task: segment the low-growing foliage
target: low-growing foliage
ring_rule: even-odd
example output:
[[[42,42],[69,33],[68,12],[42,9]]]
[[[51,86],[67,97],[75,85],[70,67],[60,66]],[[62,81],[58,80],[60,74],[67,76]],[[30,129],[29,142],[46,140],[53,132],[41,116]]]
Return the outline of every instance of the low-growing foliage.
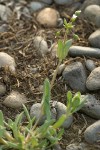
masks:
[[[70,91],[67,94],[67,106],[66,104],[67,113],[62,115],[55,123],[55,120],[51,119],[51,110],[50,106],[51,94],[51,90],[57,74],[58,68],[63,59],[67,56],[68,52],[69,49],[72,43],[72,39],[68,40],[65,41],[65,38],[64,41],[58,40],[58,48],[57,53],[59,60],[59,62],[55,73],[51,82],[51,85],[48,79],[45,79],[44,83],[44,87],[43,96],[41,104],[41,114],[40,118],[36,121],[35,122],[35,118],[31,118],[29,113],[25,105],[23,105],[23,109],[24,111],[18,115],[17,115],[15,120],[8,119],[8,122],[5,121],[2,111],[0,111],[0,150],[10,149],[13,150],[46,150],[54,145],[58,143],[58,142],[62,137],[64,131],[65,130],[61,128],[61,126],[67,118],[82,107],[84,103],[84,99],[81,99],[81,95],[80,92],[77,92],[73,97],[72,94]],[[74,27],[73,22],[76,20],[78,11],[75,13],[71,19],[71,20],[68,24],[65,19],[64,22],[64,26],[67,34]],[[46,119],[43,125],[39,126],[37,126],[38,122],[42,115],[46,114]],[[27,119],[27,124],[23,123],[23,118],[25,115]],[[65,36],[66,38],[66,33]]]

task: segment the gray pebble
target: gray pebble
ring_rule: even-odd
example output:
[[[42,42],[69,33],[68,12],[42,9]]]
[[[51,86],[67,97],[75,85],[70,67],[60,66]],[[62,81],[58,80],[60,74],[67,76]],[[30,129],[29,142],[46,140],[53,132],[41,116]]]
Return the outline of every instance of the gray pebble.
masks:
[[[11,17],[12,13],[11,9],[8,7],[4,5],[1,5],[0,3],[0,18],[4,21],[8,21],[9,17]]]
[[[34,42],[34,47],[35,47],[39,55],[42,56],[46,55],[49,51],[47,43],[43,38],[44,37],[38,36],[37,35],[34,39],[33,44]]]
[[[95,68],[93,71],[92,71],[87,79],[86,83],[86,87],[90,90],[96,90],[100,89],[100,67]]]
[[[69,50],[69,55],[73,57],[82,56],[80,57],[87,56],[96,58],[100,58],[100,49],[98,48],[85,47],[81,46],[71,46]]]
[[[99,29],[100,27],[100,13],[98,13],[95,18],[95,24]]]
[[[84,133],[84,137],[86,141],[87,142],[91,144],[98,144],[99,141],[100,143],[100,120],[96,122],[87,128]]]
[[[100,6],[96,5],[91,5],[85,8],[87,9],[84,10],[84,14],[85,18],[89,20],[90,21],[95,23],[94,20],[95,22],[95,18],[98,13],[100,13]]]
[[[55,3],[59,5],[70,5],[75,1],[73,0],[54,0]]]
[[[0,83],[0,96],[4,95],[6,91],[6,86],[4,84]]]
[[[0,26],[0,33],[7,32],[8,30],[8,25],[6,24],[4,24]]]
[[[57,102],[55,101],[54,103],[57,114],[57,121],[62,115],[67,113],[67,108],[63,103],[59,102]],[[72,115],[67,118],[69,119],[65,119],[67,120],[63,123],[62,127],[67,129],[68,128],[70,127],[73,121],[73,116]]]
[[[93,95],[89,94],[85,95],[80,96],[85,99],[85,101],[84,105],[81,109],[80,111],[95,119],[100,119],[100,104],[99,100],[96,99]]]
[[[29,5],[28,5],[31,10],[31,12],[34,12],[44,8],[44,7],[49,6],[45,3],[41,2],[37,2],[33,1],[34,2],[29,3]]]
[[[85,63],[85,64],[87,68],[90,72],[96,68],[95,64],[93,60],[87,59]]]
[[[53,0],[40,0],[40,1],[45,3],[48,4],[52,4]]]
[[[100,29],[97,30],[90,35],[88,41],[89,39],[89,43],[92,44],[90,45],[96,48],[100,48]],[[99,19],[100,19],[100,18],[99,17]]]
[[[81,62],[74,62],[74,63],[67,65],[62,74],[62,75],[64,79],[71,88],[76,91],[85,92],[86,90],[86,79],[87,77],[86,72]]]
[[[39,119],[38,125],[42,125],[46,119],[46,116],[44,115],[42,115],[41,110],[41,103],[35,103],[37,104],[33,104],[30,109],[30,114],[31,118],[35,117],[36,121]],[[53,108],[51,111],[51,118],[55,120],[56,120],[56,110]]]

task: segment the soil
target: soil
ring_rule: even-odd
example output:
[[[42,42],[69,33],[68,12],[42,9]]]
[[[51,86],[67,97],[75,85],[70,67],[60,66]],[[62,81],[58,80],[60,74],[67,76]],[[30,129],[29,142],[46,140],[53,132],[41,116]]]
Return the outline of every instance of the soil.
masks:
[[[5,95],[0,98],[0,110],[2,110],[6,119],[10,118],[14,119],[16,115],[17,114],[21,112],[21,109],[17,109],[17,110],[5,107],[2,103],[2,102],[5,98],[10,92],[10,91],[15,90],[25,94],[28,99],[27,106],[29,109],[32,104],[37,102],[41,102],[42,94],[39,89],[39,86],[44,84],[43,83],[45,78],[47,77],[51,80],[53,71],[56,67],[57,63],[57,59],[52,60],[51,54],[46,55],[45,58],[41,58],[38,54],[36,50],[34,49],[33,40],[36,35],[40,35],[44,36],[48,43],[49,47],[51,46],[51,43],[57,42],[57,40],[54,34],[62,28],[46,28],[39,25],[35,18],[35,14],[33,14],[33,18],[31,20],[27,18],[27,19],[22,16],[20,20],[16,20],[16,15],[13,15],[8,24],[9,26],[9,32],[1,33],[0,36],[0,52],[2,51],[7,53],[15,58],[17,66],[16,67],[17,72],[16,75],[12,75],[8,72],[5,72],[2,68],[0,71],[0,81],[4,83],[6,85],[7,91]],[[85,115],[80,113],[76,113],[75,115],[74,113],[74,121],[72,125],[69,129],[65,131],[63,138],[60,142],[61,147],[65,150],[67,145],[77,142],[77,143],[82,142],[84,142],[83,134],[85,129],[94,122],[97,121]],[[80,40],[80,41],[75,42],[74,45],[89,46],[88,43],[88,38],[91,33],[95,30],[95,26],[91,23],[88,22],[80,17],[77,21],[76,24],[75,33],[79,34]],[[61,102],[66,103],[66,93],[68,90],[72,90],[68,85],[66,90],[64,82],[60,76],[58,76],[55,82],[55,84],[52,91],[52,100],[56,100]],[[72,13],[70,9],[64,7],[56,7],[54,4],[52,7],[58,10],[59,11],[62,18],[66,18],[67,20],[71,17]],[[91,150],[95,150],[100,149],[100,145],[96,145],[92,146],[88,144],[88,149]],[[89,93],[94,94],[99,100],[100,98],[100,91],[92,92],[87,91],[87,93]],[[32,73],[30,69],[31,67],[36,68],[38,68],[38,73],[34,74]],[[94,58],[90,58],[94,60],[98,67],[99,63],[99,60]],[[84,63],[85,57],[81,58],[77,57],[79,58],[76,59]],[[68,57],[65,61],[72,59],[73,58]],[[63,34],[62,33],[61,38],[63,38]],[[73,59],[72,61],[77,61]],[[72,92],[75,93],[75,91]]]

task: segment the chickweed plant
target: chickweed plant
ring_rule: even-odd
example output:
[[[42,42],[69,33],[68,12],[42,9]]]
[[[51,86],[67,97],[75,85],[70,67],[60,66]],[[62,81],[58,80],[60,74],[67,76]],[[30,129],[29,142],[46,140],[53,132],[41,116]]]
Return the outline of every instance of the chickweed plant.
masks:
[[[51,118],[51,110],[50,106],[51,94],[51,89],[56,78],[58,68],[62,61],[67,56],[68,52],[69,49],[72,43],[72,39],[66,41],[64,38],[64,41],[59,40],[58,43],[58,49],[57,53],[59,60],[59,62],[55,73],[51,82],[51,85],[48,79],[45,79],[44,83],[44,87],[43,96],[41,104],[41,114],[40,118],[36,121],[35,122],[35,118],[31,118],[29,113],[25,105],[23,105],[23,112],[16,116],[15,120],[14,121],[10,119],[6,122],[3,115],[2,111],[0,111],[0,150],[46,150],[53,146],[53,145],[57,144],[59,140],[61,140],[64,131],[65,130],[61,128],[61,126],[67,118],[82,107],[84,103],[84,99],[81,99],[81,95],[80,92],[77,92],[73,97],[72,94],[70,91],[68,92],[66,97],[67,101],[67,107],[66,105],[67,113],[68,114],[63,114],[56,122],[52,119]],[[76,12],[71,19],[69,23],[66,22],[66,20],[64,20],[64,27],[66,31],[65,35],[66,34],[69,33],[70,30],[73,29],[74,25],[73,24],[77,17],[77,14],[79,14],[79,12]],[[46,119],[43,125],[39,126],[37,126],[38,122],[42,115],[46,115]],[[26,124],[23,121],[23,116],[26,116],[27,120],[28,120]]]

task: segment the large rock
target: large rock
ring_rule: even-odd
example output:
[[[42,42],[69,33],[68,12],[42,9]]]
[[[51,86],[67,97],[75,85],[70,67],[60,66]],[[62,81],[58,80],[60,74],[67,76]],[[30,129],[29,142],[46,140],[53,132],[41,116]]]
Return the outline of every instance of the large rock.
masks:
[[[70,5],[75,1],[73,0],[54,0],[55,3],[59,5]]]
[[[0,52],[0,68],[3,67],[7,70],[8,69],[11,73],[15,74],[15,68],[16,66],[14,58],[9,55],[8,54],[4,52]]]
[[[100,89],[100,67],[95,68],[93,71],[92,71],[87,79],[86,83],[86,87],[90,90],[96,90]]]
[[[84,137],[86,141],[87,142],[91,144],[98,144],[96,143],[100,142],[100,120],[96,122],[87,128],[84,133]]]
[[[42,10],[38,13],[38,14],[36,18],[39,23],[44,26],[49,27],[56,27],[58,23],[59,18],[59,14],[58,11],[54,10],[56,9],[50,8],[46,8]]]
[[[95,21],[96,15],[100,13],[100,6],[96,5],[91,5],[85,8],[87,9],[84,10],[84,14],[85,18],[94,23],[95,23]]]
[[[89,43],[92,44],[90,45],[96,48],[100,48],[100,29],[97,30],[90,35],[88,41],[89,39]],[[100,18],[99,17],[99,19],[100,19]]]
[[[100,58],[100,49],[98,48],[85,47],[79,46],[71,46],[69,50],[69,55],[73,57],[81,56],[84,57],[82,56],[87,56],[91,57]]]
[[[68,64],[64,70],[62,76],[63,74],[63,77],[68,84],[69,84],[72,89],[76,91],[85,92],[86,90],[86,85],[85,87],[86,82],[86,78],[87,78],[85,70],[81,62],[77,62],[73,63],[69,65]]]
[[[100,119],[100,104],[99,100],[96,99],[93,95],[87,94],[88,95],[82,95],[81,97],[86,100],[85,101],[84,105],[81,109],[80,111],[95,119]]]

